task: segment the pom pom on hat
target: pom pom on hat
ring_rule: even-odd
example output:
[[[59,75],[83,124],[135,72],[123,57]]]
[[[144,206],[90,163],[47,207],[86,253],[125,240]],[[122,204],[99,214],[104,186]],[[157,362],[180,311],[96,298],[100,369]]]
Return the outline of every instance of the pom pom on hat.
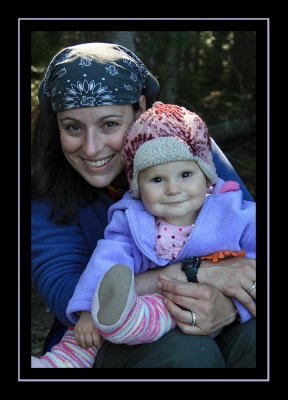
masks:
[[[217,175],[212,156],[211,147],[211,140],[209,136],[207,127],[203,120],[196,114],[180,106],[155,102],[153,106],[140,116],[136,122],[129,128],[124,143],[122,155],[130,187],[131,195],[136,198],[140,198],[138,179],[139,173],[143,170],[151,166],[173,161],[187,161],[192,160],[196,161],[198,165],[209,180],[212,185],[216,183]]]

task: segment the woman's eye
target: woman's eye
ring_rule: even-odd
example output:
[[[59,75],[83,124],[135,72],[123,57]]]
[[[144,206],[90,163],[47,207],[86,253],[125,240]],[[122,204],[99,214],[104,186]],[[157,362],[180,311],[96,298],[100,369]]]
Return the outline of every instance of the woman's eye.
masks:
[[[74,133],[80,132],[81,129],[80,126],[76,125],[68,125],[64,128],[67,130]]]
[[[155,183],[159,183],[163,181],[162,180],[160,177],[154,177],[156,178],[152,178],[151,181]]]
[[[105,127],[110,128],[118,125],[119,124],[113,121],[107,121],[109,122],[105,122]]]
[[[182,173],[182,178],[187,178],[192,176],[192,172],[187,171]]]

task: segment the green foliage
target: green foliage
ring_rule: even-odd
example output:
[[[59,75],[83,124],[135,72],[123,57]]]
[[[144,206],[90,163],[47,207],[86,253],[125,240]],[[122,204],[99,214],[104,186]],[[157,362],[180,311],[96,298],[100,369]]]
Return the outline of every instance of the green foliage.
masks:
[[[40,80],[33,79],[31,83],[31,99],[32,111],[38,103],[38,89],[40,82]]]
[[[164,101],[178,103],[194,110],[202,115],[209,124],[215,124],[226,119],[251,118],[255,113],[256,36],[255,32],[237,31],[135,31],[133,37],[136,52],[159,81],[161,86],[160,99]],[[38,31],[32,33],[32,66],[36,69],[42,67],[32,84],[33,104],[34,104],[36,88],[35,84],[43,77],[44,71],[54,54],[64,47],[82,42],[97,41],[111,41],[117,36],[117,32],[107,32],[95,31],[91,32],[79,31]]]

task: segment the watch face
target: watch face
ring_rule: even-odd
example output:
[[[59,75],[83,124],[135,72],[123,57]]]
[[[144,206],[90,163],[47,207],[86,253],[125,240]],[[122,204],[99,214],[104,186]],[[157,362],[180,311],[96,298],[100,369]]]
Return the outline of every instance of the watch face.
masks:
[[[199,266],[200,266],[201,260],[199,257],[195,256],[191,256],[183,261],[181,265],[181,270],[185,272],[188,282],[192,282],[196,283],[198,282],[197,278],[197,274]]]
[[[185,267],[193,266],[197,266],[198,263],[200,263],[200,259],[199,258],[195,256],[192,256],[188,258],[183,261],[182,266]]]

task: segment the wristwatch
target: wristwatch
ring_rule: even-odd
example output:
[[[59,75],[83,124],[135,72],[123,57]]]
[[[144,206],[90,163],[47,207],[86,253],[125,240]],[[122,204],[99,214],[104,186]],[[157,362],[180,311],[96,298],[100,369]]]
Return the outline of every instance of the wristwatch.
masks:
[[[181,264],[181,270],[184,271],[185,274],[187,278],[188,282],[198,283],[197,277],[197,273],[201,263],[201,258],[200,258],[196,256],[192,256],[190,257],[185,259]]]

